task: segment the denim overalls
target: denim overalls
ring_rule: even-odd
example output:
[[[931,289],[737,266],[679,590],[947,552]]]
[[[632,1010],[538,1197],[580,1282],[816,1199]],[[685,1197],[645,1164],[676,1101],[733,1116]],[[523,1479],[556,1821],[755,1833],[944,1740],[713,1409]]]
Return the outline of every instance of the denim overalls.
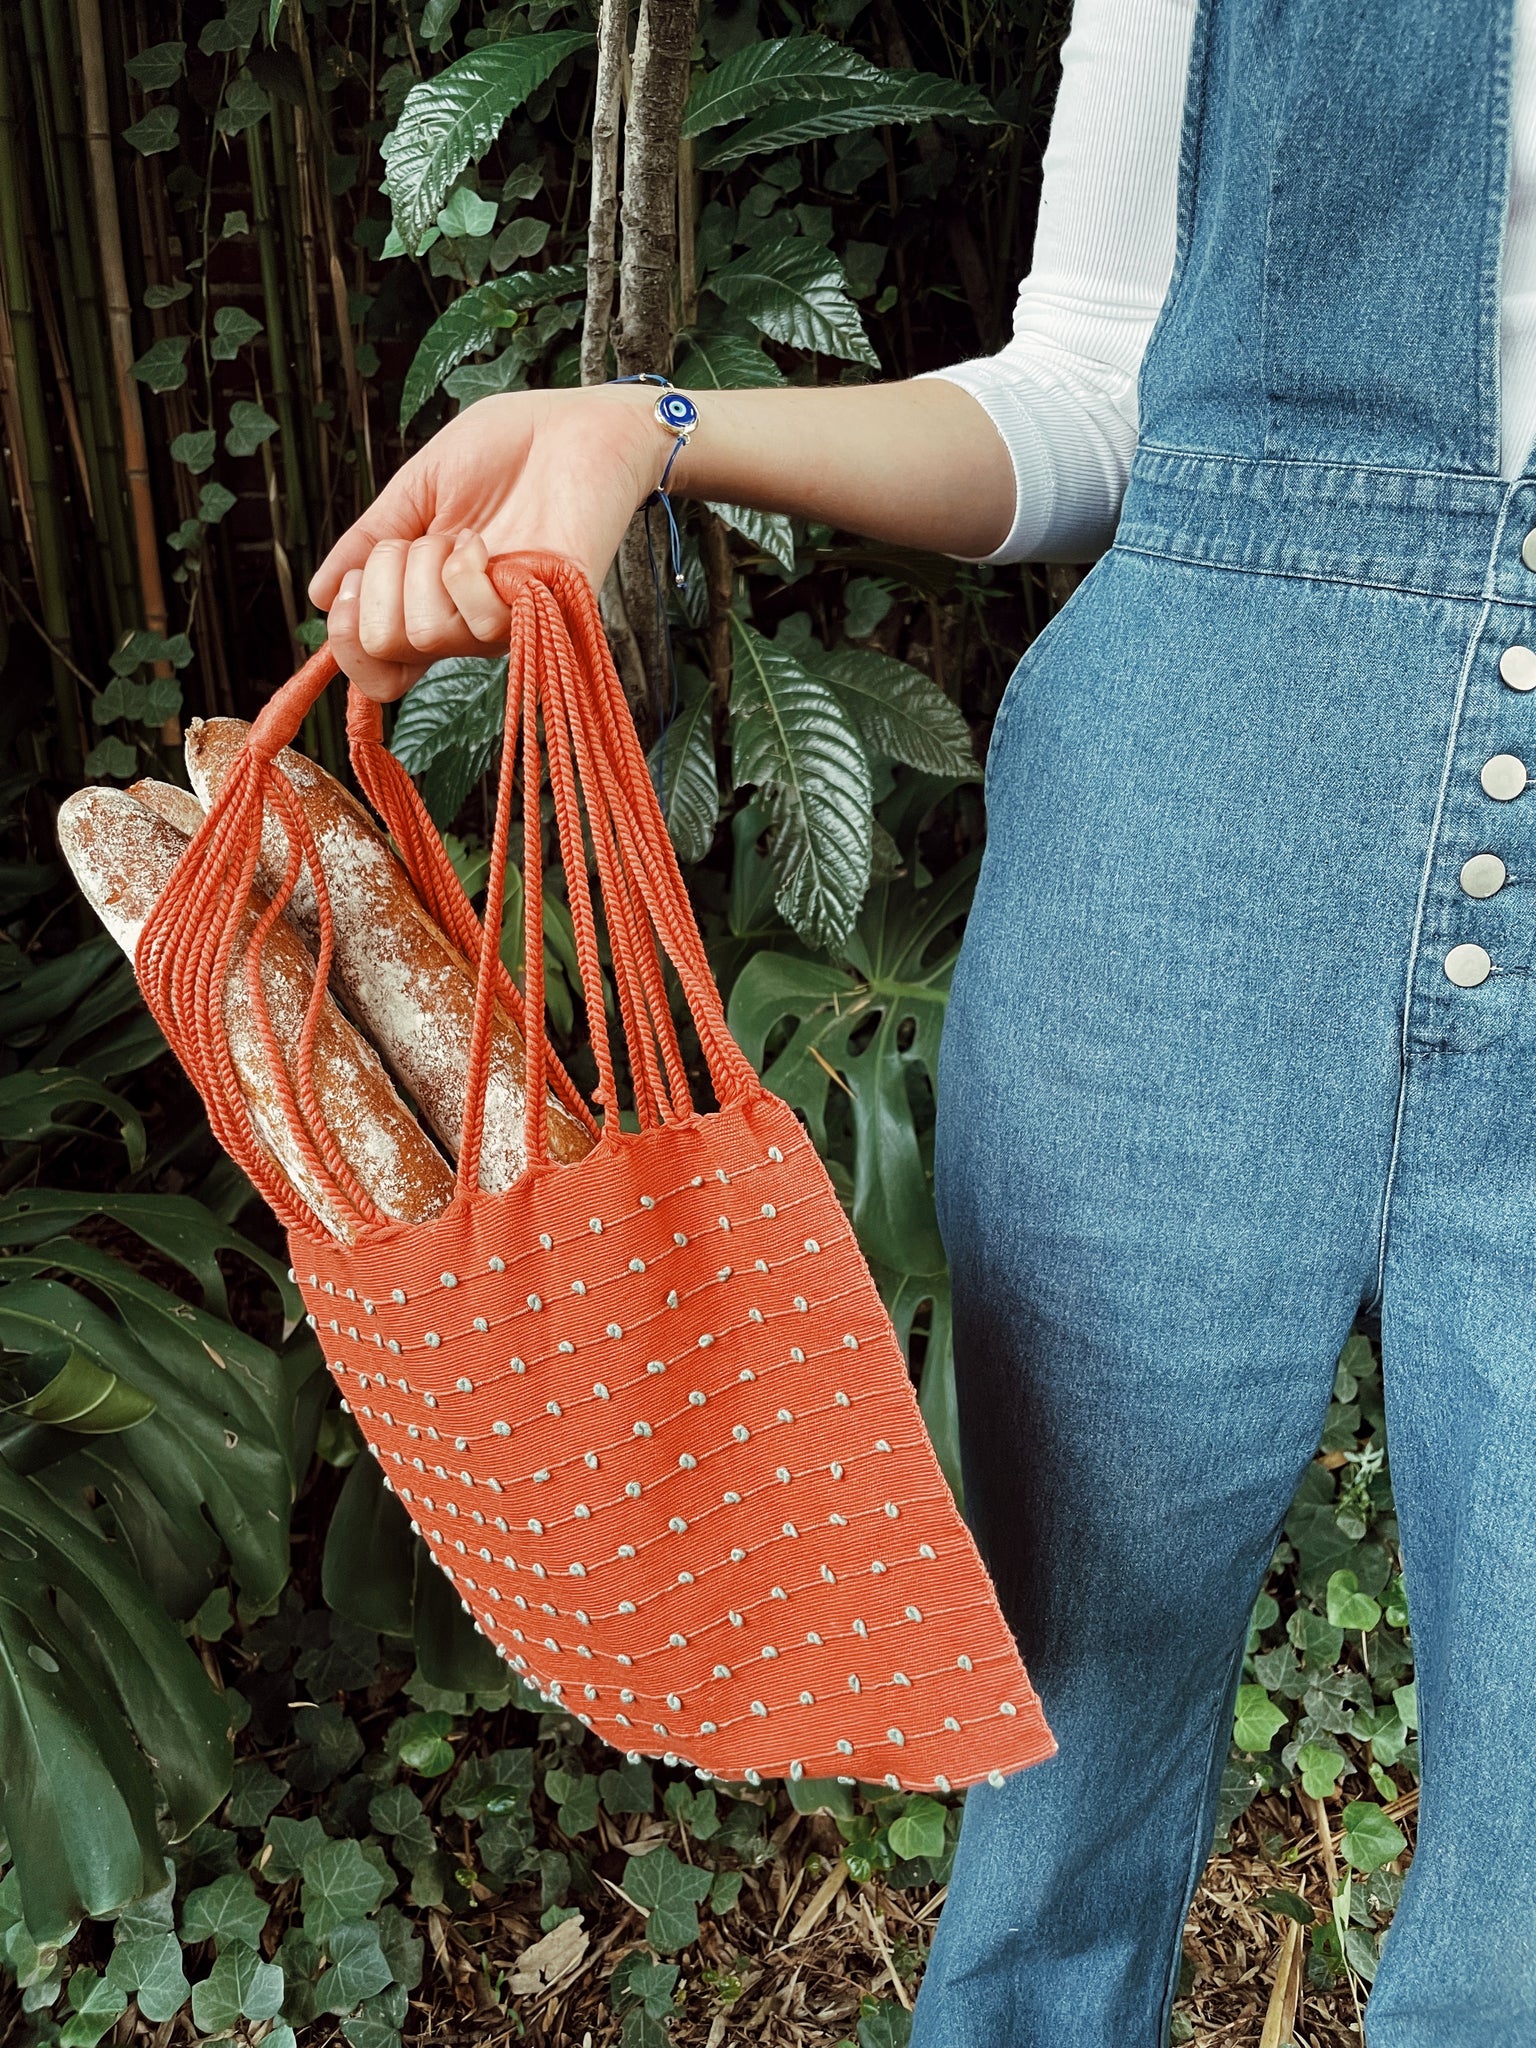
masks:
[[[1315,1452],[1339,1350],[1362,1308],[1380,1314],[1394,1475],[1412,1612],[1424,1772],[1417,1855],[1368,2009],[1370,2048],[1536,2048],[1536,785],[1536,480],[1499,478],[1499,274],[1509,153],[1510,0],[1207,0],[1195,33],[1182,154],[1178,260],[1141,375],[1141,438],[1115,544],[1017,668],[988,758],[989,843],[943,1040],[937,1176],[953,1282],[966,1509],[1061,1746],[1057,1759],[969,1796],[952,1882],[917,2008],[912,2048],[1163,2048],[1186,1910],[1208,1847],[1248,1615],[1298,1479]]]

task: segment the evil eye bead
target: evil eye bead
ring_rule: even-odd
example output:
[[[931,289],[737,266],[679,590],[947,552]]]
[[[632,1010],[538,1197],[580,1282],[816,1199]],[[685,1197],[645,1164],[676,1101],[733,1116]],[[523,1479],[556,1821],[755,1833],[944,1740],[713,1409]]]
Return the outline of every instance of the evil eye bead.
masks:
[[[693,432],[699,423],[698,408],[692,399],[680,391],[670,390],[659,395],[654,407],[654,415],[660,425],[678,437],[685,438]]]

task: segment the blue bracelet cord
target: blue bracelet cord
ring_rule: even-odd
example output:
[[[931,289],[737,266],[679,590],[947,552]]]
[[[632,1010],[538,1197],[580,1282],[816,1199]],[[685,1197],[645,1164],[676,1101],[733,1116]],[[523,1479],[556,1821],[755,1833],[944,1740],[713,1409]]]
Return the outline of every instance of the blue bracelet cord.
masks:
[[[669,706],[657,705],[657,746],[662,744],[679,707],[680,685],[650,515],[652,507],[659,504],[665,513],[668,529],[668,551],[673,584],[679,591],[686,587],[680,530],[667,488],[671,473],[680,451],[699,419],[696,405],[659,373],[641,373],[609,380],[616,384],[648,383],[660,387],[662,394],[654,411],[659,424],[674,435],[674,443],[658,485],[644,502],[644,525],[649,565],[656,599],[657,635],[665,649],[671,693]],[[667,795],[664,785],[661,794],[664,817],[667,809]]]

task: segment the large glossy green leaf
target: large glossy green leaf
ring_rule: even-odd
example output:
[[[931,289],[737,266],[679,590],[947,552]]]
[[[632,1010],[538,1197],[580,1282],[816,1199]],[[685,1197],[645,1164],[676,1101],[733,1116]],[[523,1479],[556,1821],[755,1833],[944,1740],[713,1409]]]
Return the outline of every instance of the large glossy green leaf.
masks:
[[[861,740],[831,691],[781,646],[768,641],[743,622],[733,619],[733,774],[736,787],[759,786],[773,822],[772,856],[778,877],[777,905],[784,918],[811,944],[836,948],[848,937],[868,886],[871,866],[872,830],[870,772]]]
[[[795,564],[795,548],[792,524],[788,515],[729,503],[706,501],[711,512],[792,574]]]
[[[507,660],[455,655],[431,665],[407,695],[391,736],[391,749],[406,771],[420,779],[422,797],[432,818],[441,830],[450,826],[473,785],[489,767],[496,754],[504,726]]]
[[[401,395],[400,424],[404,429],[454,368],[468,357],[491,347],[508,331],[521,311],[585,290],[585,266],[567,263],[539,273],[519,273],[475,286],[459,295],[426,331],[406,374]]]
[[[55,959],[34,967],[22,954],[7,963],[14,969],[0,998],[0,1038],[13,1045],[30,1030],[55,1019],[75,1006],[87,990],[123,960],[119,949],[111,937],[92,937]]]
[[[63,1940],[82,1916],[108,1913],[164,1883],[154,1809],[163,1801],[178,1839],[208,1815],[229,1790],[231,1762],[227,1709],[175,1626],[112,1547],[84,1528],[0,1459],[0,1822],[19,1872],[27,1926],[34,1940]]]
[[[882,73],[874,81],[850,80],[828,81],[835,88],[823,96],[778,101],[700,155],[701,166],[720,172],[736,167],[751,156],[782,151],[831,136],[865,131],[887,124],[912,123],[941,117],[991,125],[1001,119],[981,93],[959,81],[919,72]]]
[[[771,338],[792,346],[879,367],[878,358],[866,335],[840,263],[828,247],[794,235],[752,249],[709,276],[707,285],[727,304]]]
[[[412,1633],[416,1539],[403,1506],[385,1486],[381,1469],[374,1458],[363,1454],[349,1467],[327,1529],[322,1561],[322,1589],[327,1604],[337,1613],[377,1633],[409,1638]]]
[[[417,1540],[413,1614],[414,1645],[420,1670],[427,1682],[447,1691],[490,1692],[507,1686],[512,1674],[498,1651],[474,1624],[464,1608],[461,1596],[432,1560],[425,1544]]]
[[[89,1108],[106,1108],[118,1123],[131,1168],[142,1166],[146,1152],[145,1126],[137,1110],[123,1097],[83,1073],[69,1068],[26,1069],[0,1079],[0,1141],[36,1141],[81,1133],[81,1126],[67,1113]]]
[[[201,1284],[207,1306],[220,1315],[229,1314],[225,1280],[217,1255],[221,1252],[237,1254],[269,1275],[281,1298],[286,1325],[291,1329],[303,1318],[302,1298],[282,1262],[240,1234],[192,1197],[162,1194],[116,1196],[31,1187],[0,1198],[0,1246],[23,1247],[54,1237],[91,1217],[102,1216],[122,1225],[191,1274]]]
[[[551,75],[567,57],[592,45],[594,36],[584,31],[540,32],[491,43],[459,59],[409,90],[397,124],[380,147],[388,165],[388,185],[396,231],[407,250],[417,251],[463,168],[483,155],[512,112]]]
[[[847,969],[766,950],[754,954],[737,977],[727,1010],[731,1029],[749,1058],[762,1068],[768,1044],[788,1022],[794,1029],[764,1071],[768,1085],[802,1114],[819,1147],[826,1149],[829,1088],[846,1090],[853,1128],[853,1222],[904,1343],[920,1306],[929,1306],[929,1338],[921,1392],[923,1410],[953,1488],[960,1480],[954,1442],[948,1280],[922,1132],[930,1127],[940,1033],[958,944],[958,926],[967,908],[978,862],[972,855],[920,890],[902,875],[874,887],[846,947]]]
[[[732,389],[782,386],[786,381],[783,373],[757,341],[746,336],[727,332],[691,337],[675,372],[675,382],[684,389]]]
[[[928,774],[978,780],[980,774],[963,714],[930,677],[910,665],[873,650],[842,646],[827,651],[812,639],[802,657],[809,668],[829,686],[853,720],[871,753],[910,765]]]
[[[31,1355],[17,1374],[29,1390],[14,1405],[14,1412],[33,1423],[82,1435],[111,1435],[133,1426],[155,1412],[152,1398],[99,1365],[76,1346],[63,1344]]]
[[[682,134],[693,138],[725,123],[741,120],[785,100],[812,101],[823,96],[840,99],[854,86],[878,87],[889,75],[853,51],[820,36],[811,35],[750,42],[698,79],[685,108]]]
[[[650,755],[650,765],[666,822],[680,860],[691,863],[703,860],[711,847],[718,818],[720,802],[713,737],[713,694],[707,679],[694,669],[683,670],[683,703]]]
[[[155,1412],[129,1431],[95,1446],[97,1459],[136,1471],[158,1503],[165,1520],[195,1542],[210,1523],[227,1549],[238,1584],[258,1603],[275,1595],[287,1578],[287,1529],[294,1484],[290,1435],[291,1393],[275,1355],[233,1327],[189,1305],[95,1247],[60,1238],[31,1254],[0,1257],[0,1342],[9,1350],[30,1354],[67,1340],[155,1401]],[[90,1283],[110,1304],[110,1310],[46,1273],[60,1269]]]

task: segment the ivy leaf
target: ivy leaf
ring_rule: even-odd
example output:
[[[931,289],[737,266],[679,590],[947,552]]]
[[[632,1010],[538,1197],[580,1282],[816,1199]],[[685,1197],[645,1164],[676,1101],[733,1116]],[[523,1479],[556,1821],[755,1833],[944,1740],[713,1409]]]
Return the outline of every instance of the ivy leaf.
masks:
[[[364,1921],[352,1921],[336,1926],[325,1938],[324,1945],[330,1964],[315,1986],[316,2010],[337,2014],[349,2013],[365,1998],[384,1990],[392,1981],[392,1970],[382,1950],[377,1925]]]
[[[137,2000],[140,2017],[155,2026],[171,2020],[190,1996],[190,1986],[184,1972],[180,1945],[173,1933],[125,1937],[117,1942],[107,1967],[107,1978]]]
[[[68,1982],[68,2001],[71,2009],[58,2034],[59,2048],[95,2048],[101,2038],[126,2009],[127,1997],[121,1987],[89,1966],[73,1969]]]
[[[1295,1767],[1302,1781],[1303,1789],[1310,1798],[1321,1799],[1330,1796],[1347,1763],[1347,1759],[1335,1744],[1310,1741],[1301,1746],[1296,1755]]]
[[[720,1916],[734,1909],[739,1899],[745,1875],[740,1869],[731,1870],[720,1869],[715,1872],[709,1896],[710,1910]]]
[[[873,2011],[861,2015],[857,2027],[858,2048],[908,2048],[913,2016],[894,2000],[881,2000]]]
[[[263,323],[242,308],[226,305],[217,309],[214,316],[215,333],[210,352],[214,360],[233,360],[241,349],[263,331]]]
[[[625,1813],[653,1814],[654,1808],[654,1781],[649,1763],[642,1757],[634,1763],[604,1770],[599,1777],[600,1798],[605,1811],[615,1816]]]
[[[179,111],[174,105],[163,104],[152,109],[138,121],[122,132],[123,138],[140,154],[144,156],[167,152],[176,146],[178,137]]]
[[[303,1864],[302,1914],[304,1933],[322,1943],[335,1929],[363,1919],[378,1906],[388,1882],[354,1839],[330,1841],[306,1855]]]
[[[680,860],[687,864],[704,860],[712,843],[720,806],[712,728],[713,696],[709,683],[696,669],[683,669],[683,705],[652,750],[649,763],[667,826]]]
[[[785,237],[751,250],[708,277],[709,289],[772,339],[788,345],[879,367],[879,360],[866,335],[841,265],[831,250],[799,236]]]
[[[946,1808],[939,1802],[924,1793],[910,1799],[903,1811],[890,1825],[888,1833],[891,1848],[900,1858],[941,1857],[945,1846]]]
[[[483,198],[466,185],[456,189],[447,203],[437,214],[435,222],[444,235],[457,238],[477,237],[489,233],[496,221],[497,207],[495,202]]]
[[[391,749],[406,771],[420,779],[423,799],[435,824],[446,830],[475,783],[495,758],[505,722],[506,658],[449,657],[430,666],[404,699],[390,740]]]
[[[267,1962],[252,1948],[239,1943],[220,1954],[207,1978],[192,1987],[192,2018],[203,2033],[218,2033],[231,2030],[242,2016],[253,2022],[274,2019],[281,2008],[285,1992],[285,1973],[280,1964]]]
[[[731,711],[734,722],[733,771],[735,786],[760,785],[774,826],[772,858],[779,881],[775,900],[782,915],[809,944],[836,948],[848,937],[868,887],[873,856],[870,769],[858,735],[830,690],[786,651],[734,618],[732,628],[736,654]]]
[[[783,373],[756,341],[736,334],[720,333],[692,340],[674,378],[681,388],[718,389],[777,387],[787,382]]]
[[[662,1846],[629,1860],[622,1889],[631,1902],[647,1912],[646,1938],[652,1948],[665,1955],[698,1939],[697,1903],[709,1893],[713,1873],[685,1863],[668,1847]]]
[[[269,112],[270,102],[267,93],[248,73],[241,72],[231,82],[215,121],[217,132],[229,135],[243,132],[253,126]]]
[[[1369,1874],[1403,1853],[1407,1846],[1405,1837],[1379,1806],[1372,1802],[1356,1801],[1345,1807],[1341,1820],[1341,1845],[1351,1866],[1363,1874]]]
[[[416,254],[466,164],[482,157],[509,117],[569,56],[592,45],[594,37],[586,32],[525,34],[484,46],[410,88],[395,128],[382,142],[396,232],[406,250]]]
[[[546,1772],[544,1786],[546,1794],[557,1806],[559,1827],[567,1836],[575,1836],[595,1828],[597,1820],[599,1783],[598,1776],[556,1769]]]
[[[400,423],[404,428],[443,382],[444,378],[467,357],[493,347],[520,312],[585,290],[585,267],[567,263],[538,274],[522,274],[481,284],[459,295],[427,331],[406,374],[402,391]]]
[[[142,296],[142,303],[147,309],[158,310],[179,302],[191,295],[192,285],[184,279],[164,284],[154,284],[147,287]]]
[[[830,687],[859,730],[870,751],[930,774],[964,780],[978,779],[980,772],[963,714],[932,679],[910,665],[874,651],[843,646],[827,651],[812,643],[808,665]]]
[[[245,457],[251,455],[278,430],[278,424],[260,405],[248,400],[237,400],[230,407],[230,426],[225,437],[225,449],[232,457]]]
[[[1268,1752],[1278,1730],[1287,1724],[1287,1716],[1269,1697],[1262,1686],[1249,1684],[1239,1686],[1236,1702],[1233,1738],[1238,1748],[1250,1753]]]
[[[301,1874],[306,1858],[328,1841],[322,1822],[315,1816],[296,1818],[279,1816],[269,1821],[264,1840],[264,1850],[257,1867],[265,1880],[273,1884],[282,1884]]]
[[[215,481],[203,486],[200,494],[197,518],[205,525],[217,524],[237,502],[236,496],[222,484]]]
[[[201,474],[211,466],[216,450],[217,435],[213,429],[182,432],[171,441],[170,450],[173,460],[188,468],[193,475]]]
[[[1360,1592],[1356,1572],[1340,1568],[1329,1576],[1326,1592],[1327,1615],[1330,1623],[1347,1632],[1371,1630],[1380,1622],[1382,1609],[1376,1600]]]
[[[350,2048],[400,2048],[402,2025],[407,2015],[409,2002],[405,1990],[397,1983],[364,2000],[358,2012],[341,2020],[341,2033]]]
[[[841,100],[855,86],[877,87],[891,76],[846,47],[821,36],[798,36],[748,43],[699,79],[686,104],[681,133],[687,139],[787,100],[813,101],[822,96]]]
[[[146,92],[166,90],[178,80],[184,69],[186,45],[180,41],[165,41],[146,48],[126,60],[125,68],[131,78]]]
[[[258,1761],[236,1765],[228,1810],[229,1825],[238,1828],[262,1829],[275,1808],[279,1805],[289,1789],[285,1780]],[[206,1631],[199,1626],[195,1632],[207,1639]]]
[[[795,562],[795,546],[792,522],[788,516],[780,513],[715,501],[705,501],[712,512],[728,526],[739,532],[763,553],[779,563],[787,573],[793,573]]]
[[[980,92],[958,80],[917,72],[885,73],[872,82],[842,81],[843,91],[823,98],[781,101],[699,156],[699,164],[721,172],[735,167],[752,155],[778,152],[831,136],[867,131],[886,124],[912,123],[943,117],[983,125],[996,124],[1001,118]]]
[[[158,339],[132,364],[132,375],[154,392],[161,393],[178,388],[186,382],[187,374],[185,359],[191,340],[185,336],[171,336]]]
[[[212,1940],[221,1947],[227,1942],[239,1942],[254,1948],[268,1919],[269,1907],[258,1895],[250,1877],[243,1872],[218,1878],[214,1883],[192,1892],[183,1903],[181,1934],[184,1943]]]
[[[84,773],[92,780],[112,779],[125,780],[136,775],[139,768],[139,754],[131,744],[114,735],[104,739],[91,749],[83,763]]]

